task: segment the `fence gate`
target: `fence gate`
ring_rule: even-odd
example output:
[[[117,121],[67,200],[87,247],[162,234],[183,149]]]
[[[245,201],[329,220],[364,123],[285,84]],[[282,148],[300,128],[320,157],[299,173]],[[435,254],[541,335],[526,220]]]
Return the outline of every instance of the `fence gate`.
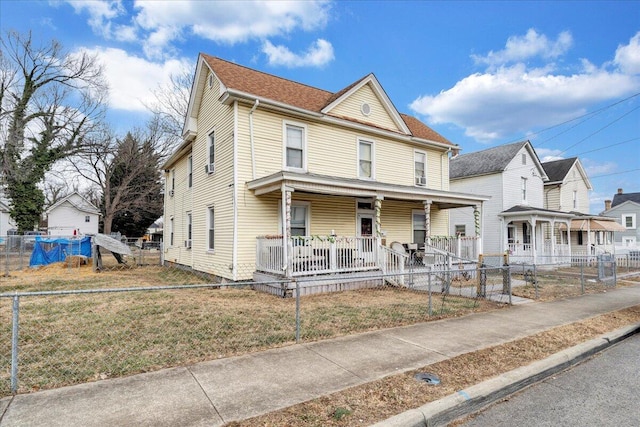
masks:
[[[615,257],[611,254],[603,254],[598,256],[598,280],[602,282],[603,281],[614,281],[615,284],[616,276],[616,262]]]

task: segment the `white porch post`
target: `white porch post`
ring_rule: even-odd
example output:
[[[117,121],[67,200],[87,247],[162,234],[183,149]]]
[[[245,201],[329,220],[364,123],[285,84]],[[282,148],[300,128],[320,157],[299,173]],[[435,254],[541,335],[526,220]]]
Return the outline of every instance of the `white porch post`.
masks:
[[[291,190],[284,185],[284,182],[281,187],[281,202],[282,217],[283,225],[282,223],[283,237],[283,258],[286,277],[291,277],[292,271],[292,260],[291,255],[292,251],[291,238]]]
[[[430,217],[431,207],[432,201],[430,200],[426,200],[422,203],[424,203],[425,225],[425,246],[427,246],[431,245],[431,231],[430,222],[431,224]]]
[[[572,251],[571,236],[570,232],[571,228],[571,224],[572,220],[570,219],[569,219],[566,224],[567,228],[567,237],[568,249],[569,261],[571,264],[572,256]]]
[[[530,241],[531,248],[533,255],[533,264],[536,265],[537,263],[537,251],[536,236],[537,232],[536,227],[536,218],[532,216],[531,219],[531,228],[532,226],[531,235],[531,243]]]
[[[591,250],[592,246],[591,245],[591,235],[590,224],[590,220],[587,220],[587,253],[588,255],[592,255]]]
[[[553,263],[557,262],[556,258],[556,254],[555,233],[555,218],[552,218],[551,223],[551,253],[553,257]]]
[[[482,240],[481,233],[481,209],[480,205],[475,205],[473,213],[474,217],[474,224],[476,240],[476,257],[481,253],[481,238]]]
[[[382,244],[381,218],[381,211],[383,196],[378,195],[375,200],[374,204],[375,212],[375,223],[376,253],[375,258],[380,266],[383,264],[382,258],[382,252],[381,248]]]

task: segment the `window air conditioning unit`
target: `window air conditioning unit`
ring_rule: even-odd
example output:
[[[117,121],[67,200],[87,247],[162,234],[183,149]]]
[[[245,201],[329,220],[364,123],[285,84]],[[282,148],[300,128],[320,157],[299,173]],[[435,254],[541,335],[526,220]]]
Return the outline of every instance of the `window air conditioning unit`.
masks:
[[[416,176],[415,179],[415,184],[419,186],[426,186],[426,177],[422,176]]]
[[[184,244],[187,249],[191,249],[192,245],[192,240],[188,239],[190,240],[185,240],[185,244]]]
[[[172,197],[174,196],[174,190],[170,190],[169,192],[169,196]]]
[[[205,165],[205,173],[211,174],[214,173],[215,169],[215,165],[216,164],[213,163]]]

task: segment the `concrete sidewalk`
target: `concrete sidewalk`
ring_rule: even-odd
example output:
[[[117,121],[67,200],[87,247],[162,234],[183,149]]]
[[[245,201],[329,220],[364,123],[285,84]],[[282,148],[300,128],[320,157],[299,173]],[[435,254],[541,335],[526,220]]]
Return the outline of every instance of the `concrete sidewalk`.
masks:
[[[17,426],[220,426],[227,422],[244,419],[279,409],[390,375],[414,369],[462,354],[527,336],[555,327],[609,312],[640,304],[640,285],[553,302],[524,304],[490,312],[361,334],[319,342],[304,344],[150,373],[15,396],[0,400],[0,427]]]

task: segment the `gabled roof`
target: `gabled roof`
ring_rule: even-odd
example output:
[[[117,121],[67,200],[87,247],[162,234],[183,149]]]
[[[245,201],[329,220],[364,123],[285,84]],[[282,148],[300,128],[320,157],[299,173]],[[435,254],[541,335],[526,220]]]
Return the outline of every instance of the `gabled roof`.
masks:
[[[203,66],[208,67],[223,85],[221,99],[225,94],[240,96],[250,101],[259,99],[261,104],[270,103],[281,108],[305,112],[319,118],[330,116],[339,119],[376,128],[375,124],[343,116],[331,116],[331,109],[362,86],[369,84],[387,109],[389,115],[401,131],[395,133],[454,147],[456,146],[416,118],[398,112],[373,74],[369,74],[335,93],[269,74],[227,61],[216,57],[201,53],[191,94],[184,134],[188,134],[189,120],[197,118],[201,94],[207,74],[201,70]]]
[[[47,209],[45,213],[49,214],[55,209],[61,206],[66,203],[71,205],[80,212],[92,214],[100,215],[100,212],[98,208],[78,193],[74,192],[63,198],[59,200]]]
[[[618,193],[614,195],[611,206],[612,208],[625,202],[630,201],[635,203],[640,204],[640,192],[635,192],[637,193],[621,193],[623,194]]]
[[[577,157],[570,158],[544,162],[542,165],[550,181],[544,183],[544,185],[563,184],[572,167],[575,165],[588,189],[592,190],[592,186],[581,163]]]
[[[544,172],[538,157],[529,141],[524,141],[515,143],[503,145],[476,152],[456,156],[451,159],[449,171],[450,179],[464,178],[503,172],[509,164],[523,147],[526,147],[542,173]],[[547,177],[544,175],[543,180]]]

